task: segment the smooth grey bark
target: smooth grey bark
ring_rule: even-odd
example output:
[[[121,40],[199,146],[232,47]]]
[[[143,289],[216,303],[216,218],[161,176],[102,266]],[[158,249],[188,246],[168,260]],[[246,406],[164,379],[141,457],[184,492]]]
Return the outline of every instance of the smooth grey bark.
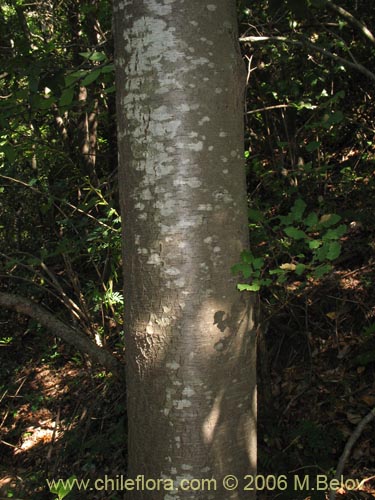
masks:
[[[238,47],[235,0],[115,0],[114,5],[115,47],[118,123],[120,197],[123,220],[123,253],[126,305],[125,318],[129,448],[129,478],[144,475],[146,479],[172,479],[177,489],[183,479],[213,478],[217,483],[196,490],[128,491],[126,499],[253,499],[254,491],[243,491],[249,475],[256,471],[256,405],[255,338],[252,296],[236,291],[236,278],[231,275],[231,266],[238,262],[241,250],[248,246],[246,189],[243,159],[243,103],[244,69]],[[223,488],[222,481],[228,473],[238,477],[239,485],[233,492]]]

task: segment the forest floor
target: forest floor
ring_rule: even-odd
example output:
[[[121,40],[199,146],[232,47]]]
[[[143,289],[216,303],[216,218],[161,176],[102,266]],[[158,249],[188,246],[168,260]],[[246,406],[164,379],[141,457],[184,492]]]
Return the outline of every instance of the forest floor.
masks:
[[[332,478],[346,444],[359,424],[375,405],[375,261],[372,255],[372,237],[359,225],[346,236],[341,262],[329,277],[319,282],[313,282],[301,293],[291,290],[290,299],[271,315],[264,336],[266,351],[260,354],[259,364],[269,365],[269,379],[259,374],[259,459],[258,474],[267,477],[285,475],[288,486],[285,491],[273,490],[272,478],[266,487],[260,480],[258,487],[259,500],[279,499],[298,500],[328,498],[325,489],[317,489],[315,482],[317,476]],[[81,479],[125,474],[126,468],[126,414],[124,389],[104,373],[93,370],[87,361],[61,342],[46,342],[46,332],[31,327],[25,318],[13,315],[2,323],[2,338],[9,332],[10,343],[0,345],[1,364],[0,369],[0,498],[51,500],[55,498],[46,485],[46,479],[67,478],[74,475]],[[356,479],[357,491],[338,489],[337,498],[375,498],[375,418],[364,427],[345,461],[344,479]],[[72,492],[68,498],[106,499],[119,500],[115,493]],[[311,485],[296,491],[296,476],[302,482],[308,476]]]

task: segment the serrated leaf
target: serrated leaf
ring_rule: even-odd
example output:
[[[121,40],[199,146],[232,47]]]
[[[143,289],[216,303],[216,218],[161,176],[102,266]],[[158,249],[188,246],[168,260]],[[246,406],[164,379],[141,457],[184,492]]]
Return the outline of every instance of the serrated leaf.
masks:
[[[305,232],[299,229],[292,226],[290,226],[284,229],[285,234],[293,239],[298,240],[300,240],[306,238],[307,236]]]
[[[101,70],[100,69],[96,69],[87,74],[87,75],[83,80],[81,83],[82,86],[85,86],[89,85],[95,81],[100,75],[101,74]]]

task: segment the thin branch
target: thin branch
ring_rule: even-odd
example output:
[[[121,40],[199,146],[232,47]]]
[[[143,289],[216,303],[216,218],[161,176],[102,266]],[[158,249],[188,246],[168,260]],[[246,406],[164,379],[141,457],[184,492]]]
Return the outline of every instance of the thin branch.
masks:
[[[338,465],[336,470],[335,479],[339,480],[343,472],[347,459],[348,459],[352,449],[358,439],[362,433],[366,425],[372,421],[375,417],[375,406],[359,423],[351,435],[346,444],[343,452],[339,460]],[[329,500],[335,500],[336,492],[332,489],[330,492]]]
[[[54,199],[68,206],[74,210],[80,213],[93,220],[98,224],[107,228],[115,232],[119,232],[119,231],[103,222],[76,206],[65,200],[55,197]],[[6,179],[23,186],[28,188],[33,191],[41,195],[47,196],[45,193],[21,180],[4,175],[0,174],[0,178]],[[60,207],[54,202],[54,206],[61,211]],[[65,217],[67,215],[63,214]]]
[[[337,13],[358,29],[374,46],[375,44],[375,38],[371,31],[362,23],[354,17],[351,13],[347,11],[342,7],[334,3],[329,0],[327,0],[326,5],[329,9]]]
[[[83,353],[88,355],[92,360],[98,363],[110,371],[116,376],[121,378],[123,371],[123,364],[109,352],[99,347],[86,335],[82,332],[67,325],[46,309],[32,301],[19,295],[0,292],[0,306],[14,310],[21,314],[24,314],[34,319],[50,331],[54,335],[73,346]]]
[[[250,42],[263,42],[261,41],[280,42],[285,43],[296,46],[309,48],[316,52],[320,53],[326,57],[336,61],[343,65],[356,70],[367,76],[371,80],[375,81],[375,74],[368,70],[366,67],[359,63],[355,63],[348,60],[331,52],[326,49],[315,44],[305,39],[303,41],[293,40],[286,37],[280,36],[249,36],[245,37],[242,37],[238,40],[243,43]]]
[[[270,110],[284,108],[295,107],[294,105],[290,104],[281,104],[277,105],[274,105],[256,109],[254,110],[247,111],[246,114],[253,114],[261,112],[269,111]]]

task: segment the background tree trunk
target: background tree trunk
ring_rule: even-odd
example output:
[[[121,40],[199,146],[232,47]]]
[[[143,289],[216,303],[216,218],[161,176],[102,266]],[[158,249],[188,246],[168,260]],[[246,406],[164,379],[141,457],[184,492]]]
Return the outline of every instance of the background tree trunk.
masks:
[[[228,499],[253,498],[251,491],[243,491],[244,475],[256,473],[256,413],[255,338],[252,301],[248,294],[240,294],[230,270],[248,243],[246,191],[243,158],[243,102],[244,70],[237,44],[237,27],[235,1],[229,0],[191,1],[117,0],[114,6],[121,203],[122,207],[126,306],[126,358],[129,426],[129,478],[142,474],[147,478],[172,478],[177,486],[183,478],[214,478],[217,482],[216,490],[176,491],[169,495],[165,490],[129,492],[126,498],[147,499]],[[226,474],[236,474],[240,485],[232,492],[222,487],[222,480]]]

